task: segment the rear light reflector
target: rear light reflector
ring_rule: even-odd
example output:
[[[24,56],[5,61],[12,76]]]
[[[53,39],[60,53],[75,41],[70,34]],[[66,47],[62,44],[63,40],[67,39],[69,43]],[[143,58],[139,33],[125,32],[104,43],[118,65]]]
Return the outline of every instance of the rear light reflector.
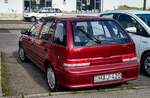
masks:
[[[127,62],[137,60],[136,54],[127,54],[122,56],[122,60],[123,62]]]
[[[68,63],[64,63],[64,67],[85,67],[90,65],[90,63],[71,63],[73,64]]]

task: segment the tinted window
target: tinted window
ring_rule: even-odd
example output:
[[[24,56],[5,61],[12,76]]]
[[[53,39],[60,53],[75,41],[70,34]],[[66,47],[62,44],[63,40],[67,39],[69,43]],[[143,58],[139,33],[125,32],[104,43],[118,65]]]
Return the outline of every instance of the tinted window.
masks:
[[[130,41],[128,36],[127,35],[116,22],[111,20],[107,20],[103,21],[98,20],[96,21],[92,21],[78,22],[74,22],[72,23],[73,29],[74,42],[74,46],[87,46],[104,45],[119,44],[128,43]]]
[[[61,45],[66,45],[66,26],[64,22],[60,23],[62,22],[56,24],[56,28],[54,38],[54,42]]]
[[[141,19],[150,27],[150,14],[137,14],[137,16]]]
[[[107,18],[113,18],[113,14],[102,14],[104,15],[100,15],[100,17]]]
[[[134,21],[133,21],[132,17],[128,16],[130,15],[121,14],[117,17],[119,18],[117,19],[124,28],[133,27],[135,27]]]

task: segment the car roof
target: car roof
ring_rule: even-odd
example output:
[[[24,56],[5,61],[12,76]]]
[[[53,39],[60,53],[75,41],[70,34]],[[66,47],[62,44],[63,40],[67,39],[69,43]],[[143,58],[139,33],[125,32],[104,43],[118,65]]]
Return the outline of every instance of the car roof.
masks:
[[[131,14],[135,14],[133,15],[138,14],[150,14],[150,11],[137,10],[113,10],[109,11],[106,11],[102,14],[109,13],[118,13]]]
[[[97,16],[53,16],[49,17],[45,17],[40,19],[48,20],[47,21],[51,19],[56,19],[64,21],[68,20],[73,21],[77,21],[90,20],[112,20],[114,19],[105,18],[101,18]]]

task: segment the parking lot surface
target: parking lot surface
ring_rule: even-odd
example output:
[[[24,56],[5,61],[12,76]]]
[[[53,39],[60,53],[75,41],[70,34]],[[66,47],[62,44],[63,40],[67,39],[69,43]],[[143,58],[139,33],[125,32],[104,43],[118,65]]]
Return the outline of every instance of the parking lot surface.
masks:
[[[18,95],[23,94],[27,95],[31,94],[48,93],[49,91],[44,74],[44,73],[41,72],[34,64],[30,62],[24,63],[20,62],[17,57],[18,43],[19,38],[20,34],[20,30],[6,30],[8,31],[1,30],[0,33],[0,49],[2,52],[2,63],[6,64],[8,68],[8,83],[9,91],[10,95]],[[150,82],[149,84],[150,78],[147,77],[141,74],[139,77],[139,79],[134,81],[133,81],[127,83],[133,86],[141,88],[147,87],[145,88],[150,88]],[[89,90],[93,90],[92,88]],[[69,91],[68,89],[67,91]]]

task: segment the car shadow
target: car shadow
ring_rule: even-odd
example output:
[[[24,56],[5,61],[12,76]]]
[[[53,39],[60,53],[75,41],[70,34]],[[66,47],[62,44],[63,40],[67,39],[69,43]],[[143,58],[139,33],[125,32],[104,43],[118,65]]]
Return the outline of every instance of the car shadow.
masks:
[[[40,70],[37,66],[30,61],[29,60],[26,62],[25,63],[20,61],[18,57],[17,51],[16,50],[13,54],[13,55],[16,59],[17,61],[26,71],[38,85],[42,86],[46,91],[50,91],[49,90],[46,79],[45,74],[45,73]]]
[[[37,66],[30,61],[29,61],[26,63],[21,62],[18,57],[17,54],[16,50],[13,54],[13,55],[16,59],[19,64],[27,71],[34,80],[35,82],[36,80],[36,83],[44,88],[46,88],[44,89],[48,92],[50,91],[48,86],[47,83],[45,73],[40,70]],[[129,83],[125,82],[126,83],[122,83],[110,85],[102,86],[94,87],[86,88],[76,89],[72,89],[61,87],[59,91],[57,92],[75,92],[73,93],[83,91],[87,92],[86,91],[88,92],[89,90],[92,91],[96,90],[97,91],[104,91],[110,89],[108,90],[112,89],[110,90],[117,89],[122,89],[128,87]],[[37,77],[36,73],[37,75],[38,73],[38,79]]]

